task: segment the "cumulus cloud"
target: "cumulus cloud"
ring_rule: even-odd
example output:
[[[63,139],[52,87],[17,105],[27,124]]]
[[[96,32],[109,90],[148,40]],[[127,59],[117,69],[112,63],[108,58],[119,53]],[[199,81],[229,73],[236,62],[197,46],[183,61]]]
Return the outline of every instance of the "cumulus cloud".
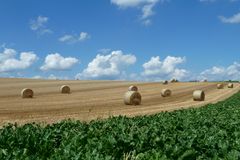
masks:
[[[78,35],[73,35],[67,34],[59,38],[58,40],[61,42],[71,43],[82,42],[88,39],[90,39],[91,36],[86,32],[82,32]]]
[[[151,24],[151,22],[150,17],[155,14],[154,13],[153,9],[155,5],[159,2],[164,2],[169,0],[111,0],[111,3],[116,5],[120,8],[123,9],[131,7],[140,8],[142,13],[140,20],[141,19],[143,23],[143,24],[147,25]]]
[[[239,80],[240,78],[240,63],[236,62],[234,62],[234,63],[227,67],[225,67],[219,66],[221,67],[213,66],[212,68],[208,69],[204,70],[206,71],[201,72],[199,78],[200,80],[207,79],[210,81],[214,81],[231,80]]]
[[[37,32],[37,33],[41,35],[49,33],[52,33],[52,31],[46,27],[46,25],[49,19],[48,17],[40,16],[37,17],[37,18],[30,21],[30,29]]]
[[[58,78],[58,77],[52,74],[50,75],[49,75],[47,79],[53,80],[57,80]]]
[[[53,80],[69,80],[69,77],[67,76],[57,76],[53,74],[51,74],[47,77],[46,78],[46,79]]]
[[[26,69],[30,67],[38,58],[36,54],[33,52],[21,52],[20,55],[19,59],[16,58],[17,54],[17,53],[14,49],[4,48],[3,52],[1,53],[0,54],[0,72],[8,72],[20,70]]]
[[[50,76],[45,76],[45,77],[38,75],[31,77],[33,79],[43,79],[56,80],[69,80],[69,77],[65,76],[61,77],[62,76],[57,76],[53,74],[48,75]]]
[[[65,70],[70,69],[74,65],[80,61],[76,58],[72,57],[64,57],[62,56],[58,53],[53,53],[55,54],[50,54],[45,57],[45,61],[43,65],[39,68],[44,71],[53,70]]]
[[[240,23],[240,13],[238,13],[236,14],[231,17],[229,17],[219,16],[219,19],[224,23],[229,23],[233,24]]]
[[[183,69],[177,68],[178,65],[184,63],[185,61],[185,57],[176,57],[168,56],[163,60],[161,61],[159,56],[155,56],[157,57],[151,57],[151,59],[147,62],[143,64],[144,71],[142,72],[142,76],[143,76],[145,80],[163,80],[175,78],[179,80],[181,80],[185,78],[187,76],[188,72],[187,70]]]
[[[120,50],[116,50],[118,51],[113,51],[109,54],[107,55],[103,55],[99,54],[89,63],[87,68],[83,70],[84,71],[76,75],[76,79],[118,79],[124,75],[126,67],[135,63],[136,62],[136,58],[134,55],[130,54],[125,54]]]
[[[36,75],[30,78],[34,79],[45,79],[43,77],[39,75]]]

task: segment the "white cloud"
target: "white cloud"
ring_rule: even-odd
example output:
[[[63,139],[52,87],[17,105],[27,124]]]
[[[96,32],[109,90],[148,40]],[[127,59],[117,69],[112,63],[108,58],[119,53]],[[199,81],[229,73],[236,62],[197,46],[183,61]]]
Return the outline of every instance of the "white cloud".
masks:
[[[240,63],[236,62],[233,63],[233,64],[227,67],[219,67],[215,66],[209,69],[204,70],[206,71],[201,72],[199,78],[200,80],[207,79],[210,81],[214,81],[229,80],[239,80],[240,78]]]
[[[4,50],[1,54],[0,52],[0,72],[9,72],[13,71],[26,69],[30,67],[38,58],[36,54],[33,52],[21,52],[20,55],[19,59],[16,59],[17,52],[13,49],[4,48]]]
[[[38,34],[42,35],[48,33],[52,33],[52,31],[46,27],[46,25],[49,19],[48,17],[39,16],[35,19],[30,21],[30,29],[37,32]]]
[[[89,34],[85,32],[81,32],[79,36],[79,41],[83,41],[90,38],[90,35]]]
[[[103,54],[107,54],[111,52],[111,49],[107,48],[104,48],[100,49],[97,51]]]
[[[53,53],[55,54],[50,54],[46,56],[44,64],[39,68],[44,71],[53,70],[65,70],[69,69],[74,65],[80,61],[76,58],[72,57],[64,57],[62,56],[58,53]]]
[[[3,53],[0,53],[0,61],[1,63],[7,60],[7,59],[11,59],[14,58],[17,53],[14,49],[4,48],[4,49]]]
[[[208,69],[202,72],[201,74],[204,74],[202,75],[206,74],[210,74],[214,75],[223,74],[225,72],[225,68],[221,67],[217,67],[215,66],[210,69]]]
[[[42,76],[38,75],[34,76],[33,75],[32,79],[44,79]]]
[[[83,72],[76,75],[76,79],[118,79],[125,75],[125,71],[126,67],[135,63],[136,62],[136,58],[134,55],[130,54],[125,54],[120,50],[116,50],[118,51],[112,51],[111,54],[105,55],[98,54],[93,60],[89,63],[87,68],[83,70]]]
[[[143,64],[144,71],[142,72],[142,76],[143,76],[145,80],[163,80],[175,78],[179,80],[181,80],[185,78],[187,76],[188,72],[187,70],[177,68],[177,65],[181,64],[185,62],[185,57],[176,57],[168,56],[162,61],[161,61],[159,56],[155,57],[153,57],[147,62]]]
[[[46,17],[38,16],[36,20],[32,20],[31,22],[31,26],[30,26],[32,30],[37,30],[44,27],[44,26],[48,21],[48,17]]]
[[[53,74],[49,75],[46,79],[53,80],[69,80],[69,77],[65,76],[61,77],[63,76],[56,76]]]
[[[73,35],[67,34],[59,38],[59,40],[60,42],[73,43],[85,41],[85,40],[90,39],[91,36],[86,32],[82,32],[78,35]]]
[[[155,3],[159,1],[160,0],[111,0],[111,4],[112,3],[122,8],[135,7],[137,7],[141,5]]]
[[[38,75],[31,77],[33,79],[43,79],[56,80],[69,80],[69,77],[65,76],[61,77],[60,76],[56,76],[53,74],[48,75],[50,76],[45,77]]]
[[[71,35],[65,35],[61,37],[60,36],[59,41],[64,42],[71,42],[76,41],[75,37]]]
[[[143,16],[142,14],[142,19],[145,19],[153,15],[154,13],[152,9],[154,7],[155,3],[152,3],[148,4],[144,6],[143,6],[142,10]]]
[[[219,19],[224,23],[232,23],[233,24],[240,23],[240,13],[238,13],[232,16],[233,17],[228,17],[228,18],[223,16],[219,16]]]
[[[151,20],[149,19],[154,13],[153,9],[155,5],[159,2],[165,2],[170,0],[111,0],[111,3],[116,5],[120,8],[123,9],[131,7],[140,8],[142,12],[141,19],[143,24],[147,25],[151,24]]]
[[[58,78],[58,77],[52,74],[50,75],[49,75],[47,79],[53,80],[57,80]]]

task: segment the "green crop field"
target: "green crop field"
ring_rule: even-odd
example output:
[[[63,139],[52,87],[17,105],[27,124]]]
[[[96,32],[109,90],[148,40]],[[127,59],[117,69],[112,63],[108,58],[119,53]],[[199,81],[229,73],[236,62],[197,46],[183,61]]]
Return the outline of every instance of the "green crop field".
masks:
[[[17,126],[17,124],[9,124],[0,129],[0,159],[85,159],[173,159],[240,159],[240,93],[238,93],[226,100],[215,104],[210,104],[201,108],[181,110],[170,112],[165,112],[150,116],[141,116],[132,118],[122,117],[114,117],[109,119],[98,121],[92,121],[88,123],[67,120],[60,123],[48,125],[31,124],[27,124],[23,126]]]

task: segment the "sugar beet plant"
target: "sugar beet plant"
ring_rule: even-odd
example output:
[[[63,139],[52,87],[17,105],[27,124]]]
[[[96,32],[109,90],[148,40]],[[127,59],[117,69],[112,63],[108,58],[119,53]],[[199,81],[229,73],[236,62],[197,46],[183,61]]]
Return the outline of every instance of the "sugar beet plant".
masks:
[[[180,110],[172,112],[165,112],[150,116],[141,116],[133,118],[120,117],[116,117],[100,121],[92,121],[88,123],[67,120],[60,123],[44,126],[35,123],[18,126],[15,124],[9,124],[0,130],[0,159],[90,159],[156,159],[240,159],[240,93],[238,93],[226,100],[215,104],[210,104],[201,108],[193,109]]]

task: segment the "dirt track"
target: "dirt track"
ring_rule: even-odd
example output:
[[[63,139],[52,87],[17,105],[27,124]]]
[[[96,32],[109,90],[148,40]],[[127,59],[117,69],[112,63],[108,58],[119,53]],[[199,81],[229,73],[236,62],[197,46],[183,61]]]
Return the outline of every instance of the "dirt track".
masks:
[[[112,81],[69,81],[47,80],[15,79],[6,79],[0,78],[0,125],[10,122],[26,123],[35,121],[40,122],[45,122],[50,123],[59,121],[63,119],[72,118],[87,121],[98,118],[104,118],[115,115],[122,115],[133,116],[147,114],[152,114],[168,110],[173,110],[183,108],[200,106],[209,103],[213,103],[226,98],[239,91],[240,85],[236,83],[233,89],[228,89],[226,86],[220,90],[216,89],[216,83],[210,83],[206,82],[200,83],[171,83],[167,85],[163,85],[159,83],[144,83],[134,82]],[[133,84],[137,85],[142,96],[142,105],[138,106],[127,106],[123,104],[123,94],[127,91],[128,86]],[[197,89],[201,89],[205,91],[206,95],[206,100],[202,102],[194,102],[192,99],[192,92]],[[20,97],[20,93],[23,88],[30,88],[34,90],[34,99],[23,99]],[[72,93],[67,95],[65,94],[60,94],[59,89],[62,84],[70,85]],[[163,88],[170,88],[173,92],[171,97],[164,98],[159,94]]]

